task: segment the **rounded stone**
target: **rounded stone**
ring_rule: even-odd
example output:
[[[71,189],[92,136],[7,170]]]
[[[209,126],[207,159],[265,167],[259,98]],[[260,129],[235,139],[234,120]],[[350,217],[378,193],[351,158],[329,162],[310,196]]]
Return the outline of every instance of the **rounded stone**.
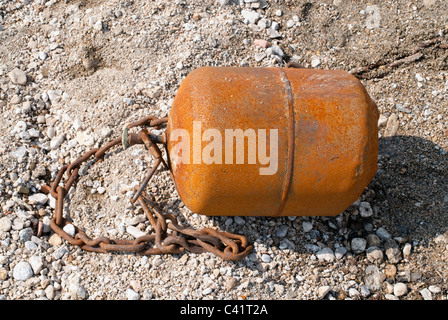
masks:
[[[15,280],[24,281],[32,277],[34,273],[31,266],[28,262],[22,261],[17,264],[14,268],[13,272],[13,276]]]

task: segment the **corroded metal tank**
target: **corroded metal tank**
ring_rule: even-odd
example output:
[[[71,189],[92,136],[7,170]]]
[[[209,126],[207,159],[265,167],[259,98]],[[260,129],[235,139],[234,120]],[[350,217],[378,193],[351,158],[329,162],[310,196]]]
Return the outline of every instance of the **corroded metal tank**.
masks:
[[[182,201],[193,212],[206,215],[247,216],[310,216],[339,214],[358,199],[377,171],[378,141],[378,109],[359,80],[345,71],[285,68],[203,67],[191,72],[181,84],[170,111],[166,133],[166,140],[172,178]]]

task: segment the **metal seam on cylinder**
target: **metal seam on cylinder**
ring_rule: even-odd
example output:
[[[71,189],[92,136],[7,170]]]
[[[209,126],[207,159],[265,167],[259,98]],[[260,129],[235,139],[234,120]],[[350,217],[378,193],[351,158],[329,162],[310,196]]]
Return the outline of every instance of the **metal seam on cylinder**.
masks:
[[[294,97],[291,84],[287,76],[286,72],[282,69],[278,69],[280,74],[281,81],[285,84],[285,88],[286,92],[288,113],[289,117],[288,126],[288,147],[286,175],[283,189],[280,207],[279,207],[275,216],[281,216],[285,207],[288,196],[293,175],[294,146],[295,142],[294,131],[295,124],[294,115]]]

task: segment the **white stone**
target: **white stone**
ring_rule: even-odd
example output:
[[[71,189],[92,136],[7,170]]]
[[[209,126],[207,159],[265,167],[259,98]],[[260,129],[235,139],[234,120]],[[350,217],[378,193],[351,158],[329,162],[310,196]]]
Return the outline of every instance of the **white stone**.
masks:
[[[34,255],[30,257],[28,261],[31,266],[33,270],[34,274],[38,275],[43,268],[43,261],[42,257],[36,256]]]
[[[48,200],[48,196],[42,193],[37,193],[28,197],[28,199],[31,204],[40,205],[44,205]]]
[[[76,137],[76,141],[80,144],[89,147],[93,146],[95,142],[94,137],[82,131],[78,131]]]
[[[63,227],[63,231],[64,231],[72,237],[74,237],[76,232],[76,231],[75,227],[71,224],[68,224]]]
[[[319,67],[321,64],[321,60],[317,57],[316,57],[312,59],[311,64],[312,67],[315,68]]]
[[[400,297],[406,295],[408,291],[408,289],[405,283],[399,282],[395,284],[393,290],[394,294],[396,297]]]
[[[12,70],[8,75],[10,79],[13,84],[21,85],[25,85],[27,82],[27,77],[25,72],[16,68],[17,69]]]
[[[126,296],[128,300],[139,300],[140,298],[140,294],[132,289],[130,288],[128,288],[126,292]]]
[[[50,142],[50,148],[53,150],[57,149],[61,146],[65,139],[65,136],[62,134],[53,138]]]
[[[256,23],[260,18],[260,13],[259,15],[256,11],[248,10],[242,10],[241,15],[242,13],[243,18],[248,21],[248,22],[252,24],[256,24]]]
[[[426,288],[425,288],[421,290],[420,293],[422,296],[424,300],[432,300],[432,293]]]
[[[335,260],[335,256],[333,251],[331,248],[327,247],[326,247],[324,248],[323,248],[316,253],[316,257],[317,257],[319,261],[329,262],[333,262]]]
[[[24,281],[32,277],[33,275],[33,270],[31,266],[28,262],[24,261],[20,261],[14,268],[13,272],[13,276],[15,280]]]
[[[6,216],[1,218],[0,219],[0,231],[7,232],[11,229],[12,225],[12,224],[11,220],[7,217]]]
[[[140,238],[138,237],[143,236],[147,234],[136,227],[132,226],[128,226],[126,229],[127,232],[135,238]]]

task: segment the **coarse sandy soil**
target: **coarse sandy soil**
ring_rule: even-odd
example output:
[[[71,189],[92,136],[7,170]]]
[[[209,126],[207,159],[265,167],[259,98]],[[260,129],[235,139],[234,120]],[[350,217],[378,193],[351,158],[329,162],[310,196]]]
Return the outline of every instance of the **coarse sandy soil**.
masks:
[[[448,2],[441,0],[405,1],[351,1],[347,0],[309,1],[185,1],[88,1],[0,1],[0,297],[7,300],[30,299],[101,299],[191,299],[304,300],[327,299],[398,300],[448,300],[448,107]],[[253,252],[240,262],[225,261],[210,253],[188,253],[143,256],[130,252],[92,253],[70,244],[48,227],[56,204],[42,186],[50,186],[61,167],[72,162],[87,151],[120,136],[125,125],[146,116],[167,117],[180,83],[194,69],[205,66],[285,67],[292,60],[307,68],[344,70],[357,76],[377,105],[380,114],[378,173],[357,202],[335,217],[213,217],[196,215],[183,205],[167,170],[159,169],[147,187],[165,212],[175,214],[180,224],[198,229],[209,227],[245,235],[253,247]],[[132,231],[154,232],[140,206],[129,203],[133,185],[142,181],[154,160],[143,146],[134,146],[123,151],[119,148],[81,176],[65,202],[64,215],[91,237],[107,236],[113,239],[134,239]],[[16,84],[10,72],[16,68],[26,74],[26,84]],[[270,43],[265,49],[254,40],[265,40]],[[366,205],[370,212],[360,215]]]

